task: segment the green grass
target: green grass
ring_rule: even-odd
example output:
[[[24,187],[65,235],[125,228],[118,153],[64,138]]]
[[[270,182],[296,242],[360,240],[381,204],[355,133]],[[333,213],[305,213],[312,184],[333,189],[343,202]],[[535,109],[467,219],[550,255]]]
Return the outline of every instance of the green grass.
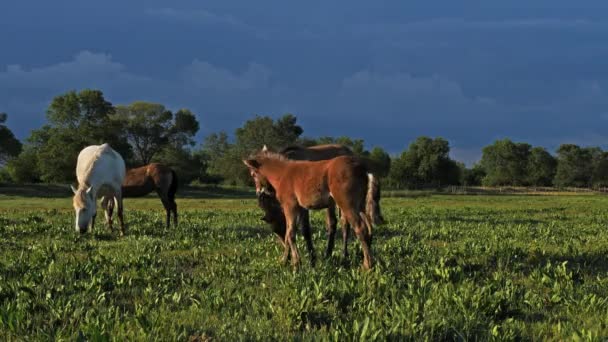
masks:
[[[350,239],[350,259],[343,262],[338,242],[331,260],[320,259],[315,269],[310,267],[302,238],[297,236],[303,263],[298,273],[279,263],[280,251],[268,228],[260,220],[261,213],[252,197],[232,199],[205,199],[193,197],[178,200],[182,220],[178,228],[163,228],[164,212],[157,197],[126,200],[127,237],[121,238],[107,231],[101,219],[94,233],[77,237],[70,197],[41,198],[0,194],[0,339],[69,340],[84,338],[90,340],[251,340],[294,339],[369,340],[376,339],[447,340],[487,339],[508,340],[594,340],[608,337],[608,198],[600,195],[571,196],[434,196],[383,199],[383,212],[389,224],[375,228],[373,251],[377,265],[371,272],[362,271],[359,243]],[[320,258],[325,244],[323,211],[312,215],[316,251]]]

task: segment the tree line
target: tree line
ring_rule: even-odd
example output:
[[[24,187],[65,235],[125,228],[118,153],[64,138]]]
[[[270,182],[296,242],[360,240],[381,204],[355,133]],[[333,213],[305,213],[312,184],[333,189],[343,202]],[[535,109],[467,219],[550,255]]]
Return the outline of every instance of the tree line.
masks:
[[[114,105],[105,99],[102,91],[86,89],[78,92],[71,91],[53,98],[46,112],[47,124],[35,130],[21,143],[6,125],[8,115],[0,112],[0,182],[32,183],[37,182],[73,182],[76,157],[85,146],[107,142],[123,156],[128,166],[133,167],[153,162],[161,162],[171,165],[180,175],[181,182],[219,183],[235,185],[250,185],[251,180],[241,159],[265,144],[274,151],[292,145],[309,146],[319,144],[337,143],[350,147],[356,155],[367,160],[376,174],[381,177],[384,187],[396,189],[436,188],[451,185],[591,187],[608,187],[608,153],[597,147],[582,147],[572,144],[561,144],[554,155],[543,148],[503,139],[483,148],[481,160],[470,168],[451,158],[449,142],[441,137],[419,137],[402,152],[392,156],[379,146],[366,149],[364,140],[347,137],[307,137],[293,114],[286,114],[276,119],[266,116],[257,116],[247,121],[231,135],[224,131],[210,134],[197,146],[194,138],[201,125],[189,109],[170,111],[162,104],[139,101],[126,105]]]

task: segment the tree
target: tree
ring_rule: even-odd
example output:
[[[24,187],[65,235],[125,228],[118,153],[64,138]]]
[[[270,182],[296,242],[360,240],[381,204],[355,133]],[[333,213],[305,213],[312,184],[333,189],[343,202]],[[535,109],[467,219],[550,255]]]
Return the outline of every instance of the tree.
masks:
[[[40,181],[40,173],[38,169],[38,161],[36,153],[33,149],[26,149],[22,151],[18,157],[10,160],[7,164],[6,168],[12,180],[13,181],[19,183],[34,183]]]
[[[171,145],[167,145],[158,153],[154,157],[153,161],[157,162],[161,162],[170,166],[176,172],[178,179],[178,184],[188,184],[194,180],[200,180],[205,178],[206,172],[206,161],[200,153],[192,153],[189,149],[181,148]]]
[[[507,185],[527,185],[528,158],[530,154],[531,145],[524,143],[515,143],[508,139],[494,141],[492,145],[484,147],[482,153],[482,157],[480,163],[487,175],[483,178],[483,184],[488,186]]]
[[[226,157],[234,148],[230,143],[226,132],[220,132],[218,133],[213,133],[205,138],[201,151],[202,158],[206,161],[207,169],[207,174],[214,179],[219,179],[221,180],[226,178],[227,171],[226,164],[230,159]]]
[[[440,186],[454,184],[459,184],[461,176],[460,170],[457,164],[449,158],[449,144],[444,138],[431,138],[423,136],[418,138],[410,144],[408,150],[403,152],[400,157],[392,162],[389,177],[392,179],[391,184],[401,187]]]
[[[199,122],[191,111],[187,109],[179,109],[174,116],[174,123],[171,129],[170,136],[171,144],[175,147],[193,146],[196,142],[192,139],[196,135],[200,128]]]
[[[297,123],[296,117],[291,114],[287,114],[275,120],[267,116],[256,116],[252,119],[245,122],[243,126],[235,130],[235,143],[230,143],[225,132],[212,134],[206,138],[202,148],[202,152],[208,160],[208,171],[211,176],[221,176],[228,184],[250,184],[251,178],[247,170],[242,164],[242,159],[251,153],[259,150],[265,145],[272,150],[277,151],[284,147],[298,143],[303,130]]]
[[[28,140],[28,146],[37,161],[38,178],[45,182],[60,181],[70,181],[74,179],[74,172],[77,156],[81,149],[89,145],[108,143],[126,159],[130,157],[130,148],[123,137],[121,128],[110,118],[115,109],[110,102],[106,101],[101,91],[85,89],[79,92],[71,91],[54,98],[48,108],[47,113],[48,124],[38,130],[34,130]]]
[[[596,150],[587,148],[585,149],[573,144],[561,144],[557,151],[557,168],[554,180],[554,184],[559,187],[585,187],[590,185],[593,167],[592,163],[593,159],[593,154]]]
[[[476,164],[471,168],[464,168],[462,172],[462,185],[469,186],[478,186],[482,184],[482,180],[486,175],[483,169],[480,164]]]
[[[16,138],[11,130],[5,124],[7,120],[8,115],[5,113],[0,113],[0,165],[4,164],[10,159],[18,156],[22,149],[22,145],[20,141]]]
[[[246,154],[261,149],[263,145],[275,151],[296,143],[303,130],[296,122],[296,117],[291,114],[287,114],[275,121],[271,118],[267,116],[257,116],[250,120],[246,121],[243,127],[236,129],[235,134],[236,140],[235,145],[241,153]]]
[[[391,165],[391,160],[390,155],[386,152],[380,147],[374,147],[369,154],[368,158],[371,160],[374,165],[374,172],[380,177],[384,177],[388,176]]]
[[[277,144],[278,143],[280,147],[286,147],[296,143],[303,132],[302,126],[297,125],[297,118],[292,114],[286,114],[281,117],[277,119],[273,126],[275,131],[278,138]]]
[[[527,184],[535,186],[551,186],[556,173],[557,161],[555,158],[542,147],[535,147],[530,150],[530,153],[528,158],[527,171],[528,177]]]
[[[133,150],[135,155],[136,162],[143,165],[150,163],[153,158],[170,144],[174,150],[183,148],[194,143],[192,139],[199,129],[199,124],[194,115],[189,110],[183,109],[177,111],[175,115],[161,104],[138,101],[129,105],[116,107],[116,112],[112,117],[113,121],[122,127],[128,142]]]
[[[116,113],[113,117],[124,129],[127,139],[133,150],[136,159],[139,164],[144,165],[150,163],[155,154],[159,152],[165,145],[169,143],[168,135],[172,125],[173,114],[161,104],[144,102],[136,102],[125,106],[117,106]]]
[[[591,181],[591,186],[596,187],[608,187],[608,152],[596,151],[596,153],[593,153],[592,168]]]

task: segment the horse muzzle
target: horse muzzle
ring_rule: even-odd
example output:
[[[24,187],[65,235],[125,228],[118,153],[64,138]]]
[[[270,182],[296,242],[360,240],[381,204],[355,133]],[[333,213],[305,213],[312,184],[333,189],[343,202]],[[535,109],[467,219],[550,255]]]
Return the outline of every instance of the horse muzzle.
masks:
[[[79,234],[83,234],[86,233],[88,229],[87,225],[84,226],[76,225],[76,232],[81,233]]]

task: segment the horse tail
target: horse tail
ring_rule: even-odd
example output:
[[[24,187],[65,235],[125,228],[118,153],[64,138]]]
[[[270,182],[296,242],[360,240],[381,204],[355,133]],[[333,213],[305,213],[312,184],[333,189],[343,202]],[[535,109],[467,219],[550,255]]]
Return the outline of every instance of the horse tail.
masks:
[[[359,212],[359,214],[363,222],[367,229],[370,240],[371,240],[372,236],[372,228],[373,226],[370,218],[369,215],[363,212]]]
[[[381,214],[380,205],[380,188],[378,180],[372,173],[368,173],[368,184],[366,198],[366,207],[365,209],[366,213],[373,223],[373,224],[378,225],[384,223],[384,220]]]
[[[175,198],[175,195],[177,191],[178,185],[178,180],[176,172],[172,169],[171,170],[171,174],[172,176],[170,186],[168,190],[168,196],[169,200],[173,202]]]

